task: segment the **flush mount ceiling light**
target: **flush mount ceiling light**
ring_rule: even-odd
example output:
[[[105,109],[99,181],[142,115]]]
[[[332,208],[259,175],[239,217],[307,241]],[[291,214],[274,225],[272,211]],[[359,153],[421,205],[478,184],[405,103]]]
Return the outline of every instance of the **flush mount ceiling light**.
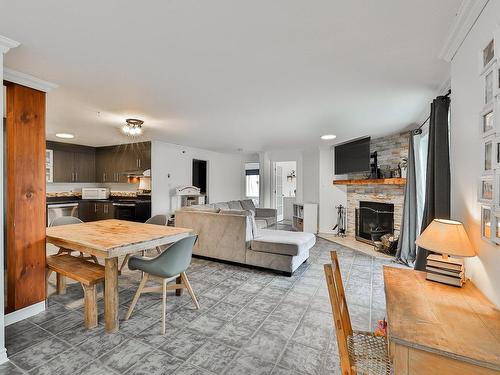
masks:
[[[328,135],[322,135],[321,138],[323,140],[332,140],[336,138],[336,135],[330,134],[326,134]]]
[[[122,127],[123,134],[124,133],[129,136],[135,137],[136,136],[140,136],[142,133],[142,125],[144,121],[137,119],[126,119],[126,125],[125,123]]]
[[[75,137],[74,134],[68,133],[56,133],[56,137],[64,139],[71,139]]]

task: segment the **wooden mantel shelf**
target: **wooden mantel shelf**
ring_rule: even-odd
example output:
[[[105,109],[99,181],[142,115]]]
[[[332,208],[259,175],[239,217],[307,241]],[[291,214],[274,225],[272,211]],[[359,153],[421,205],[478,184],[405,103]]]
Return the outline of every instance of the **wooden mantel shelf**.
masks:
[[[406,181],[406,178],[383,178],[381,179],[366,179],[344,180],[334,180],[333,183],[335,185],[405,185]]]

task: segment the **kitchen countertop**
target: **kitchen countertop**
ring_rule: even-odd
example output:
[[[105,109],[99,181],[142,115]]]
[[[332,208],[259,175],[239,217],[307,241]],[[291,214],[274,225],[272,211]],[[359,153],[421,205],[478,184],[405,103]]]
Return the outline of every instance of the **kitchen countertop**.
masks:
[[[66,196],[62,197],[47,197],[46,202],[48,204],[64,204],[77,203],[81,201],[96,202],[109,202],[126,201],[130,201],[138,203],[151,203],[150,197],[141,197],[119,196],[113,196],[107,199],[83,199],[78,196]]]

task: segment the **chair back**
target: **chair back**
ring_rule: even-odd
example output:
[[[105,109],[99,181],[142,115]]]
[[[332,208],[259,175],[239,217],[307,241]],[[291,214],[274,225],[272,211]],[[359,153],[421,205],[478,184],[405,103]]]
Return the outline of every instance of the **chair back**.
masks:
[[[78,224],[83,223],[83,221],[76,217],[72,216],[61,216],[52,220],[52,222],[48,225],[51,227],[59,226],[63,225]]]
[[[147,220],[145,223],[148,224],[162,225],[166,225],[167,223],[167,216],[165,215],[155,215]]]
[[[335,251],[331,251],[332,264],[324,264],[324,270],[328,288],[337,340],[340,359],[341,369],[343,375],[349,375],[353,374],[351,368],[352,364],[349,357],[348,346],[348,336],[352,336],[353,333],[344,289],[337,254]]]
[[[181,239],[174,243],[167,249],[157,256],[153,261],[158,268],[158,272],[154,272],[153,274],[160,275],[167,278],[175,276],[186,271],[191,262],[192,256],[192,250],[198,236],[196,235],[192,235]]]

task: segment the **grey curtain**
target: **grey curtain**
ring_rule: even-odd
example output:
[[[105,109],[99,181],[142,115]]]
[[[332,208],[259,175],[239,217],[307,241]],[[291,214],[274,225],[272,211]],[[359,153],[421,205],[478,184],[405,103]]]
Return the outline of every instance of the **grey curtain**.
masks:
[[[421,228],[422,233],[434,218],[450,219],[450,171],[449,148],[449,129],[448,118],[450,103],[450,99],[446,96],[440,96],[435,99],[431,105],[431,110],[429,130],[429,141],[426,180],[425,200],[423,216]],[[429,253],[428,251],[422,248],[418,248],[417,253],[416,260],[414,268],[418,270],[425,270],[426,266],[426,259]]]
[[[414,143],[414,132],[412,131],[409,138],[409,142],[407,168],[407,179],[406,183],[402,217],[399,240],[396,255],[396,260],[401,263],[412,266],[416,257],[416,245],[415,245],[417,225],[417,197],[416,174],[415,164]]]

